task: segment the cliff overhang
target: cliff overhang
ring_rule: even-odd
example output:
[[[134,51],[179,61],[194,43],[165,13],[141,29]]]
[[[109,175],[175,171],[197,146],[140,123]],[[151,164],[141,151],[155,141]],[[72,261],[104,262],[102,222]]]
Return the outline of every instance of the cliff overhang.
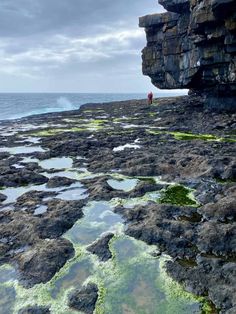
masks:
[[[143,74],[149,76],[155,86],[161,89],[179,89],[186,88],[193,92],[206,96],[206,106],[214,110],[236,111],[236,0],[159,0],[159,3],[163,5],[167,12],[160,14],[148,15],[140,18],[139,25],[145,28],[147,40],[147,45],[143,50],[142,54],[143,64]]]

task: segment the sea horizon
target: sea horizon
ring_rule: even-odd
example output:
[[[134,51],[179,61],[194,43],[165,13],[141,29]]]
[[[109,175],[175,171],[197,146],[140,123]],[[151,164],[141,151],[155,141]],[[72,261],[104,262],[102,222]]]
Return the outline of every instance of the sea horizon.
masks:
[[[81,92],[73,93],[75,92],[62,92],[58,93],[56,92],[0,92],[0,120],[12,120],[34,115],[56,112],[61,112],[73,110],[78,110],[83,105],[89,103],[103,103],[117,101],[124,101],[134,99],[145,99],[147,94],[147,93],[97,93],[93,92],[89,93]],[[154,95],[154,97],[167,97],[185,95],[183,91],[175,92],[157,91]]]

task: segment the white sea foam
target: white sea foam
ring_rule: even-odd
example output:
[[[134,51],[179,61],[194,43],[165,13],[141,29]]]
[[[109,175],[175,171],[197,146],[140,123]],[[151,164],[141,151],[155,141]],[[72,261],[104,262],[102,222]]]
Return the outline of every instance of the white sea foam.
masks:
[[[65,97],[62,97],[62,96],[57,99],[57,104],[61,109],[66,110],[71,110],[75,109],[71,101]],[[77,108],[78,110],[78,107]]]

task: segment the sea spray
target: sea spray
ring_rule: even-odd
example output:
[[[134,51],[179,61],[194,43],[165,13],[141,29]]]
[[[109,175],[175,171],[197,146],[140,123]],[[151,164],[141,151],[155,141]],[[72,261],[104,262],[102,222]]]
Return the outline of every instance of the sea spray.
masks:
[[[68,98],[62,96],[58,98],[56,102],[57,102],[57,104],[60,108],[61,109],[66,110],[64,111],[71,110],[75,109],[75,108],[72,103]],[[78,107],[77,105],[77,109],[79,109]]]

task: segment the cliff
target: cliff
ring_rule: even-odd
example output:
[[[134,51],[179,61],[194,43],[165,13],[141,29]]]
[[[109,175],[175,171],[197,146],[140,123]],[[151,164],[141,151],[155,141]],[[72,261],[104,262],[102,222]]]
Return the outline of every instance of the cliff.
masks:
[[[155,86],[161,89],[177,89],[186,88],[206,96],[206,103],[208,107],[217,110],[225,110],[236,111],[236,0],[159,0],[159,3],[163,5],[168,12],[161,14],[148,15],[140,18],[140,27],[145,27],[147,38],[147,45],[143,51],[143,74],[149,76]]]

